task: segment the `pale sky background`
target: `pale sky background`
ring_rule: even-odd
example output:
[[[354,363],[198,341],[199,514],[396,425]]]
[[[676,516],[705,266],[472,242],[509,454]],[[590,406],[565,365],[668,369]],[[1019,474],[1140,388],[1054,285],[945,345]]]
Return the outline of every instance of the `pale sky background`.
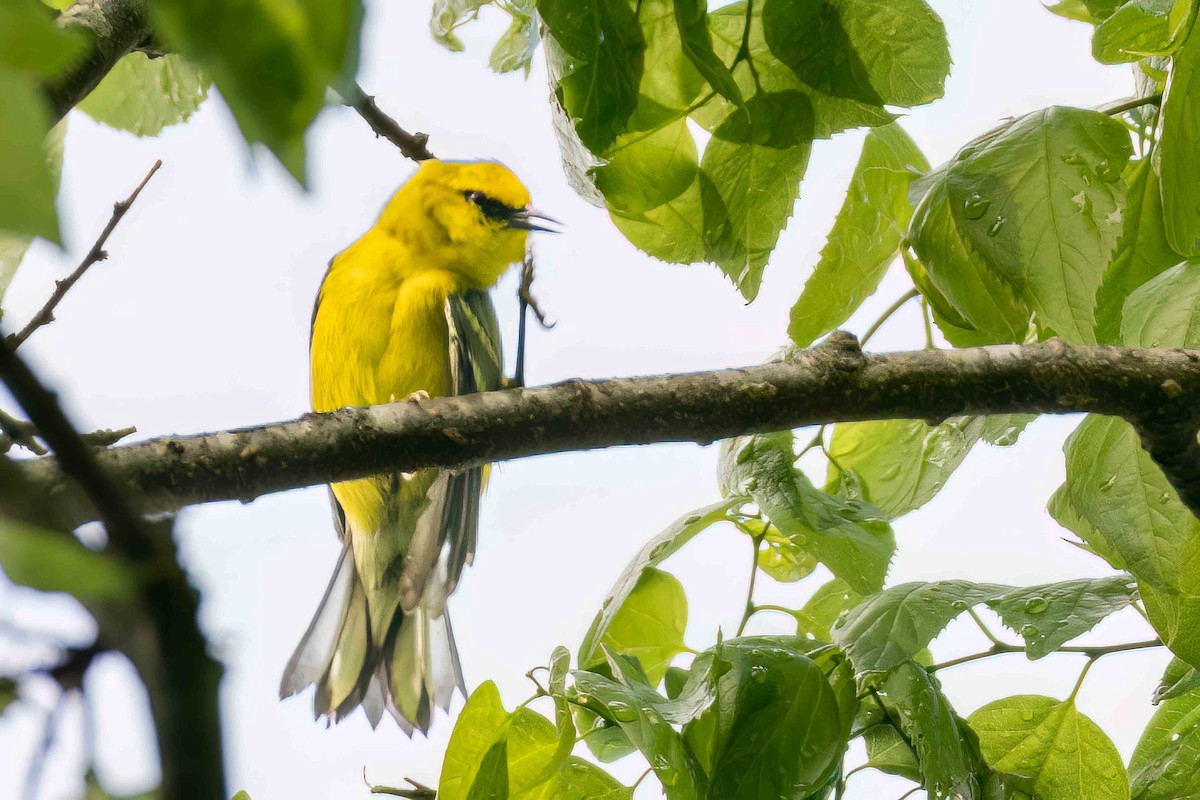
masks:
[[[137,426],[141,436],[208,431],[294,417],[308,409],[307,341],[311,301],[330,257],[362,233],[413,166],[351,111],[335,107],[323,114],[309,138],[312,191],[304,193],[267,157],[251,158],[221,100],[213,98],[190,123],[144,141],[72,114],[60,200],[67,250],[35,245],[4,301],[8,328],[25,321],[90,245],[112,210],[159,157],[165,164],[109,242],[110,259],[94,268],[22,351],[57,389],[81,428]],[[749,308],[714,267],[661,265],[633,249],[600,211],[579,200],[566,185],[553,135],[541,54],[529,78],[493,75],[485,68],[488,51],[507,19],[491,11],[463,32],[467,54],[446,53],[428,35],[429,2],[370,2],[360,82],[407,128],[429,132],[433,151],[448,158],[498,158],[526,180],[538,206],[567,223],[564,235],[538,239],[538,295],[559,326],[530,336],[528,382],[686,371],[758,363],[785,342],[788,310],[814,265],[859,153],[861,131],[817,142],[794,216],[768,269],[759,299]],[[204,594],[203,623],[227,669],[222,695],[230,792],[244,787],[255,800],[366,796],[362,770],[375,782],[400,786],[405,775],[435,785],[452,720],[438,717],[430,739],[407,739],[389,720],[373,733],[360,713],[330,731],[312,721],[310,694],[281,703],[275,696],[280,673],[326,586],[338,549],[323,488],[186,510],[177,524],[183,554]],[[674,445],[541,457],[505,464],[497,471],[483,507],[479,554],[450,604],[468,685],[494,679],[510,709],[532,693],[524,674],[562,643],[574,651],[613,580],[642,543],[679,515],[716,499],[715,448]],[[1021,585],[1108,573],[1105,565],[1067,543],[1043,507],[1063,476],[1061,444],[1075,419],[1046,419],[1032,425],[1015,449],[977,449],[934,502],[896,523],[898,550],[889,583],[956,577]],[[1052,16],[1034,0],[934,0],[949,29],[954,66],[943,101],[912,111],[902,123],[935,165],[1003,118],[1057,103],[1090,106],[1131,94],[1128,69],[1098,66],[1090,57],[1089,27]],[[110,790],[126,793],[156,785],[157,769],[146,704],[126,662],[107,656],[92,670],[89,689],[97,704],[99,773]],[[712,530],[667,563],[689,590],[689,645],[702,650],[739,620],[747,576],[747,542],[730,531]],[[1077,702],[1129,756],[1152,709],[1148,700],[1168,656],[1161,651],[1108,657],[1094,667]],[[1019,692],[1066,697],[1083,660],[1066,654],[1035,663],[1011,655],[938,673],[963,716],[992,699]],[[0,800],[18,797],[52,687],[33,682],[33,700],[11,707],[0,720]],[[85,641],[90,627],[68,598],[47,598],[0,582],[0,617]],[[72,797],[79,791],[79,708],[71,707],[42,782],[43,798]],[[872,343],[873,350],[921,347],[919,317],[911,304]],[[938,660],[986,648],[983,638],[962,620],[932,646]],[[1118,615],[1082,641],[1113,642],[1147,638],[1147,627],[1131,611]],[[908,783],[866,771],[850,781],[851,799],[900,796]],[[860,332],[908,286],[900,268],[848,326]],[[799,606],[822,579],[795,586],[761,580],[759,598]],[[516,312],[511,275],[495,297],[512,355]],[[645,768],[634,756],[611,768],[629,783]],[[760,614],[751,631],[788,631],[780,620]],[[29,663],[30,653],[0,652],[0,668]],[[650,778],[638,798],[660,796]]]

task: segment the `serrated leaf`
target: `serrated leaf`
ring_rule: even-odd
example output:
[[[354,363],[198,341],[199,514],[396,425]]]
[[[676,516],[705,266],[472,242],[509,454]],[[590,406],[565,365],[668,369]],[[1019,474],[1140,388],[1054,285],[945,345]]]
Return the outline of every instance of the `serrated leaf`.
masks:
[[[858,676],[887,672],[913,658],[923,649],[952,621],[969,608],[1004,592],[1007,587],[961,581],[940,581],[932,583],[913,582],[890,588],[871,597],[850,611],[844,622],[833,630],[834,639],[846,652]]]
[[[674,0],[675,16],[683,51],[694,66],[714,90],[733,103],[740,105],[743,101],[742,94],[729,69],[714,52],[712,37],[708,24],[707,0]]]
[[[797,622],[797,635],[817,641],[830,641],[832,630],[838,619],[847,611],[862,602],[863,597],[852,590],[846,582],[838,578],[834,578],[817,589],[804,606],[793,614]]]
[[[592,631],[588,632],[580,649],[581,654],[580,665],[582,669],[594,669],[607,663],[601,648],[607,648],[614,652],[637,658],[651,685],[656,685],[661,681],[672,658],[687,649],[683,639],[687,621],[687,599],[682,585],[672,574],[648,567],[642,573],[636,585],[611,616],[603,636],[597,639]],[[596,654],[587,659],[581,657],[584,652]]]
[[[702,531],[726,518],[730,510],[746,503],[745,497],[732,497],[680,517],[646,544],[633,558],[618,578],[588,632],[578,655],[580,664],[593,662],[601,652],[600,646],[615,618],[647,571],[660,564]]]
[[[888,774],[899,775],[915,782],[922,782],[920,766],[915,753],[898,731],[892,725],[884,723],[873,726],[865,731],[863,736],[868,755],[867,766]]]
[[[917,174],[930,169],[925,157],[899,125],[894,123],[869,130],[843,203],[817,265],[790,314],[789,335],[797,346],[805,347],[846,321],[867,296],[873,294],[898,252],[902,235],[913,213],[907,197],[908,184]]]
[[[799,192],[799,183],[806,169],[811,148],[813,124],[811,107],[803,94],[794,91],[782,93],[758,92],[717,127],[703,154],[701,192],[707,258],[717,264],[749,302],[757,296],[766,263],[791,213]]]
[[[996,769],[1034,778],[1034,794],[1042,800],[1128,800],[1130,793],[1122,759],[1108,736],[1089,718],[1078,712],[1071,701],[1060,702],[1052,698],[1026,695],[1008,697],[992,702],[970,715],[968,722],[978,735],[981,750],[989,765]]]
[[[556,97],[574,123],[575,130],[583,144],[596,154],[604,151],[624,129],[636,106],[646,44],[634,12],[626,0],[540,0],[538,10],[549,34],[553,37],[565,60],[555,65],[554,71],[558,76],[555,87]]]
[[[69,534],[39,528],[11,518],[0,518],[0,565],[8,579],[14,583],[47,592],[64,592],[82,600],[117,600],[131,597],[137,590],[140,583],[138,571],[115,556],[90,550]]]
[[[826,95],[856,100],[871,105],[913,106],[927,103],[942,96],[950,65],[949,47],[943,22],[923,0],[895,0],[886,4],[867,0],[766,0],[762,13],[765,38],[773,53],[805,83]]]
[[[956,224],[968,237],[976,250],[1033,308],[1042,328],[1075,343],[1095,343],[1095,295],[1117,244],[1126,189],[1122,173],[1132,153],[1128,130],[1119,122],[1099,112],[1053,106],[1021,118],[984,143],[960,152],[950,165],[946,180],[949,202]]]
[[[1180,262],[1181,258],[1168,244],[1164,228],[1159,180],[1151,159],[1143,159],[1130,164],[1127,180],[1129,189],[1123,215],[1122,234],[1097,294],[1097,338],[1101,343],[1119,343],[1123,307],[1129,295],[1137,288],[1166,269]]]
[[[152,59],[139,52],[133,52],[121,58],[100,84],[76,107],[98,122],[141,136],[156,136],[166,127],[187,121],[207,97],[210,82],[201,72],[178,55],[170,54]]]
[[[1193,690],[1162,702],[1148,724],[1130,759],[1129,770],[1132,796],[1134,800],[1178,800],[1200,796],[1200,690]]]
[[[979,440],[984,430],[986,417],[957,417],[935,426],[916,420],[893,420],[844,423],[836,425],[828,448],[832,459],[828,470],[826,490],[849,496],[853,494],[845,484],[843,470],[853,472],[863,497],[893,519],[921,507],[939,492]]]
[[[1024,638],[1027,655],[1032,660],[1044,657],[1072,639],[1086,632],[1110,615],[1130,605],[1136,597],[1136,585],[1129,576],[1114,576],[1105,578],[1073,580],[1012,590],[987,601],[987,605],[999,615],[1004,624]]]
[[[810,553],[857,592],[870,595],[882,586],[895,546],[892,528],[877,508],[858,500],[830,495],[815,488],[805,474],[795,468],[791,432],[784,432],[729,440],[722,444],[721,481],[724,490],[747,491],[769,522],[796,545]]]
[[[1161,108],[1162,124],[1158,150],[1164,222],[1167,239],[1175,251],[1185,256],[1200,255],[1200,204],[1197,197],[1197,188],[1200,184],[1200,154],[1194,145],[1200,138],[1200,80],[1196,77],[1200,71],[1200,39],[1192,31],[1184,45],[1173,56],[1168,88]]]

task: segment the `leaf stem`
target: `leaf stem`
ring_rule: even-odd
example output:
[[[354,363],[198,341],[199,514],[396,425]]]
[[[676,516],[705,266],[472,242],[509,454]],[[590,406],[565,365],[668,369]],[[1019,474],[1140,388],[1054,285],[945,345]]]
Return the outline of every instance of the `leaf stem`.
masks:
[[[1163,642],[1158,638],[1150,640],[1106,646],[1068,646],[1059,648],[1053,653],[1065,653],[1082,654],[1093,660],[1109,655],[1164,646]],[[963,656],[929,667],[927,672],[933,672],[999,655],[1024,652],[1025,647],[998,642],[988,650]]]
[[[753,598],[758,570],[758,561],[759,549],[766,532],[769,528],[769,523],[763,533],[752,537],[752,560],[745,607],[742,618],[737,630],[736,636],[741,637],[750,618],[755,612],[755,606],[753,602]]]
[[[1066,701],[1073,704],[1075,699],[1083,684],[1084,680],[1091,668],[1096,662],[1100,656],[1090,656],[1084,665],[1070,694]]]
[[[1101,107],[1099,111],[1112,117],[1146,105],[1152,105],[1159,106],[1163,98],[1162,93],[1157,93],[1149,96],[1132,98],[1124,101],[1119,101],[1113,105]]]
[[[976,624],[987,639],[995,646],[1002,646],[1004,645],[990,630],[978,615],[974,608],[968,608],[967,612],[972,619]]]
[[[920,296],[919,291],[915,288],[907,291],[890,306],[882,314],[868,329],[864,335],[860,338],[860,346],[864,347],[877,331],[902,307],[911,300]]]

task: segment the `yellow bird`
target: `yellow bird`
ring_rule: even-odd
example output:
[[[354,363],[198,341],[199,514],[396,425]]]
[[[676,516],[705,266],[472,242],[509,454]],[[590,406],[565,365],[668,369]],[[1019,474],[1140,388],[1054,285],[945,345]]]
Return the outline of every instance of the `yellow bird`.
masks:
[[[499,389],[502,379],[500,337],[488,291],[525,252],[528,233],[554,221],[532,210],[528,191],[508,169],[497,163],[427,161],[391,198],[372,229],[332,260],[315,303],[310,344],[313,409],[317,412],[392,402],[421,393],[441,396]],[[285,669],[279,694],[286,698],[316,684],[315,713],[337,723],[361,704],[374,728],[387,710],[407,733],[428,730],[434,704],[447,709],[455,688],[466,691],[445,602],[475,552],[483,469],[456,470],[425,469],[411,474],[398,472],[330,485],[335,523],[344,548],[316,615]]]

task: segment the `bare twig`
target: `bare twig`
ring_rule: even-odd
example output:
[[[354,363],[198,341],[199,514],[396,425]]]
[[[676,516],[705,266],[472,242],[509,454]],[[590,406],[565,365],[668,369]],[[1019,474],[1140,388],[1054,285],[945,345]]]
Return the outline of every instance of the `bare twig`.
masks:
[[[403,779],[414,788],[404,789],[380,785],[372,785],[367,777],[365,765],[362,774],[362,779],[372,794],[400,797],[410,800],[434,800],[437,795],[436,790],[408,777]]]
[[[67,293],[92,265],[107,258],[108,254],[103,248],[109,236],[127,212],[142,190],[162,165],[162,161],[158,160],[127,199],[115,203],[111,217],[92,247],[79,265],[67,278],[56,282],[55,289],[48,300],[21,331],[9,337],[9,343],[14,348],[19,347],[38,328],[54,321],[54,310]]]
[[[437,158],[427,147],[428,137],[425,133],[410,133],[402,128],[394,119],[379,109],[373,96],[367,95],[361,87],[355,84],[352,96],[342,100],[346,105],[356,110],[363,119],[368,123],[378,136],[385,138],[394,143],[405,157],[418,162]]]
[[[115,429],[102,429],[80,435],[81,440],[89,446],[99,448],[109,447],[137,432],[137,427],[130,426],[125,428]]]

